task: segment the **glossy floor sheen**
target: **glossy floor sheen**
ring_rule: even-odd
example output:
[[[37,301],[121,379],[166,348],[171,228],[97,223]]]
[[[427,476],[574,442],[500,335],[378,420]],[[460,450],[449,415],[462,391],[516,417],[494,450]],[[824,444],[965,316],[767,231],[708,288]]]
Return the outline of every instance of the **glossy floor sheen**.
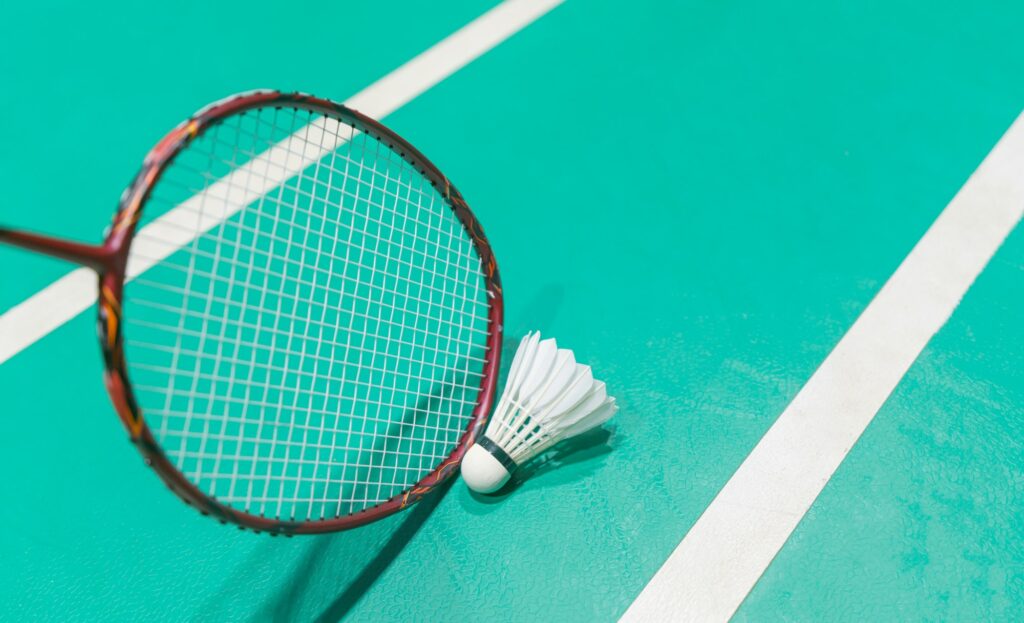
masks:
[[[507,345],[531,328],[550,333],[592,365],[622,405],[611,425],[565,448],[504,496],[477,498],[459,482],[409,512],[353,532],[312,538],[274,539],[219,526],[177,501],[143,465],[114,416],[103,389],[90,312],[82,315],[0,367],[6,428],[1,438],[0,620],[412,620],[612,621],[627,608],[726,481],[1022,109],[1024,50],[1019,34],[1024,6],[1016,2],[921,7],[918,3],[868,2],[833,8],[816,3],[568,2],[385,120],[440,165],[473,205],[495,247],[506,288]],[[737,620],[1007,620],[1024,611],[1024,329],[1024,235],[1017,229],[918,360],[737,613]],[[234,91],[267,86],[346,98],[485,11],[490,2],[403,3],[385,8],[255,1],[178,9],[16,4],[0,22],[4,98],[0,99],[0,223],[97,241],[120,192],[149,146],[191,110]],[[14,305],[67,271],[67,265],[0,248],[0,311]]]

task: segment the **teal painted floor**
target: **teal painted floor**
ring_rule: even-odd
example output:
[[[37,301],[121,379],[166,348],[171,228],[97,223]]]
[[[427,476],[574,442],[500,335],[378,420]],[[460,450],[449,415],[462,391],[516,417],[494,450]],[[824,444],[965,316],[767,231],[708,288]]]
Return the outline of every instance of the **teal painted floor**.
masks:
[[[313,538],[275,539],[223,527],[200,517],[166,490],[129,445],[103,390],[90,312],[79,317],[0,367],[8,428],[0,440],[4,534],[0,548],[0,620],[435,620],[476,616],[498,621],[613,621],[620,615],[1024,106],[1024,48],[1017,33],[1024,7],[1011,1],[976,6],[875,2],[831,8],[812,3],[568,2],[385,120],[430,156],[462,190],[492,239],[506,289],[507,345],[532,328],[552,334],[592,365],[622,406],[614,421],[534,466],[531,477],[497,499],[472,496],[461,482],[406,513],[356,531]],[[1006,620],[1024,610],[1024,455],[1022,451],[1024,238],[1018,229],[910,371],[736,615],[737,620]],[[96,241],[142,155],[165,131],[205,102],[251,87],[299,89],[343,100],[479,15],[493,2],[446,3],[445,11],[413,1],[382,8],[254,1],[242,4],[89,8],[68,3],[8,6],[0,23],[0,60],[7,97],[0,99],[0,223]],[[69,270],[63,264],[0,248],[0,311],[17,303]]]
[[[1014,620],[1020,616],[1024,586],[1024,527],[1020,519],[1024,501],[1024,388],[1020,382],[1024,303],[1018,294],[1024,277],[1024,231],[1018,229],[993,260],[949,323],[935,338],[849,456],[739,612],[736,621],[791,620]]]

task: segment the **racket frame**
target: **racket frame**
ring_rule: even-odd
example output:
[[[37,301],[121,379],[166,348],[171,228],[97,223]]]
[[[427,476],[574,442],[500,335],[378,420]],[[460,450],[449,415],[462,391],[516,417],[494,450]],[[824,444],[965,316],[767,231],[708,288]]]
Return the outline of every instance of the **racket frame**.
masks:
[[[124,191],[105,241],[100,246],[88,245],[0,227],[0,241],[93,268],[99,276],[97,330],[105,367],[104,378],[107,391],[132,443],[170,489],[204,515],[210,515],[224,523],[276,535],[312,534],[351,529],[392,514],[412,505],[455,474],[466,451],[483,432],[493,402],[499,369],[503,326],[503,293],[494,254],[481,226],[459,192],[432,162],[399,135],[371,118],[341,104],[306,94],[264,90],[236,94],[207,106],[172,130],[151,149],[137,175]],[[452,452],[439,465],[404,492],[374,506],[346,516],[318,520],[296,521],[261,516],[232,508],[204,494],[172,464],[153,435],[132,390],[124,351],[122,305],[130,247],[148,198],[164,171],[192,141],[223,119],[253,109],[270,107],[293,108],[336,118],[383,143],[416,168],[446,200],[471,239],[480,258],[489,305],[485,363],[477,403],[469,423]]]

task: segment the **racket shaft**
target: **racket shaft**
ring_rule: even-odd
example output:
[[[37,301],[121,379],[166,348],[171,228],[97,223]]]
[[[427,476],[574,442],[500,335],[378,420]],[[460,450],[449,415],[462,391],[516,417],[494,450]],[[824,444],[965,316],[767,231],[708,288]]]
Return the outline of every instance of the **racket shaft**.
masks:
[[[89,267],[99,271],[108,265],[111,255],[104,247],[71,242],[31,233],[0,228],[0,242],[27,249],[35,252],[69,261]]]

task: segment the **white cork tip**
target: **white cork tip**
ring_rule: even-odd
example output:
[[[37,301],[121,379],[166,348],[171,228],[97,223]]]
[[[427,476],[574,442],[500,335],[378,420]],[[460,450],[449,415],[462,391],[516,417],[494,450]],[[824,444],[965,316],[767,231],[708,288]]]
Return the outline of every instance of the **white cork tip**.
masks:
[[[475,443],[467,452],[461,464],[461,470],[462,476],[469,488],[480,493],[493,493],[502,487],[510,478],[510,472],[489,452]]]

